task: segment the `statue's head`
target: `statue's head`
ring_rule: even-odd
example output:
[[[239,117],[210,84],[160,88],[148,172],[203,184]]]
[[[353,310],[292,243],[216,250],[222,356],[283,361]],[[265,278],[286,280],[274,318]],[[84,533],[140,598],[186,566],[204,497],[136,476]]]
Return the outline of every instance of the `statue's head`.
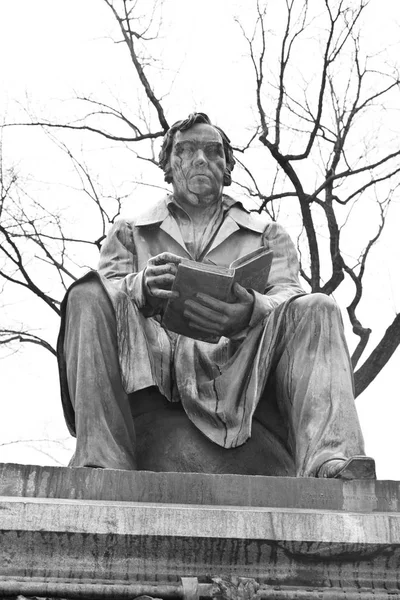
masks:
[[[186,119],[174,123],[165,135],[159,157],[159,166],[163,169],[165,176],[165,181],[176,186],[182,170],[188,169],[189,162],[197,161],[196,153],[203,155],[205,161],[209,162],[216,178],[221,178],[221,186],[229,186],[231,182],[231,173],[235,164],[232,148],[228,137],[223,130],[212,124],[208,116],[204,113],[193,113]],[[201,157],[197,160],[202,161]]]

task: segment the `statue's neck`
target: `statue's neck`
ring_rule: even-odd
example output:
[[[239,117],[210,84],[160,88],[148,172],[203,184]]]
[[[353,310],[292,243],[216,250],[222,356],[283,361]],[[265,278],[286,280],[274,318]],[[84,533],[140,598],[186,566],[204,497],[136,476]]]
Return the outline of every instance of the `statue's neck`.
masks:
[[[200,199],[197,205],[192,202],[186,201],[182,198],[174,196],[176,202],[187,214],[190,218],[194,227],[200,228],[206,226],[216,215],[222,208],[222,197],[211,201],[208,198],[205,202]]]

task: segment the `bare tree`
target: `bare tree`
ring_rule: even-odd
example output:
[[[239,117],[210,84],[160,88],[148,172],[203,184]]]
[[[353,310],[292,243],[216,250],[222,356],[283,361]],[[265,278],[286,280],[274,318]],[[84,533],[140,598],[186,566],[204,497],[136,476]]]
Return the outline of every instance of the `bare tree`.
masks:
[[[371,131],[378,109],[389,105],[392,93],[400,90],[400,76],[396,65],[379,64],[376,56],[368,56],[362,49],[361,19],[369,0],[324,0],[321,13],[311,12],[309,0],[285,0],[280,43],[274,54],[269,52],[271,32],[267,30],[270,3],[257,0],[255,26],[249,35],[242,26],[254,72],[259,140],[277,164],[278,170],[271,189],[264,192],[246,165],[248,183],[243,185],[250,196],[260,199],[260,211],[267,210],[274,218],[278,203],[292,198],[298,202],[303,226],[299,239],[299,249],[302,256],[305,247],[306,260],[302,260],[301,275],[313,291],[332,295],[348,278],[355,289],[347,311],[353,330],[360,340],[352,356],[353,368],[357,365],[367,345],[371,330],[363,325],[357,316],[357,309],[363,295],[363,280],[371,250],[382,234],[390,201],[397,194],[400,182],[400,146],[397,139],[388,152],[386,145],[371,144],[369,140],[376,139],[381,123],[377,120],[373,137]],[[359,251],[358,259],[351,261],[346,257],[342,233],[348,217],[356,203],[365,201],[366,195],[375,196],[377,211],[375,232]],[[360,394],[376,376],[390,358],[400,342],[400,315],[396,315],[377,347],[373,350],[361,368],[355,372],[356,394]],[[304,43],[308,42],[317,29],[319,33],[318,73],[308,80],[305,72],[303,86],[298,89],[293,73],[299,66],[298,56]],[[362,139],[366,122],[369,130],[368,138]],[[330,258],[324,261],[320,258],[324,253]],[[276,69],[268,68],[268,75],[266,65],[276,65]],[[303,169],[306,162],[311,171]],[[275,84],[271,87],[271,75]]]
[[[242,168],[236,183],[249,197],[258,201],[258,211],[267,211],[274,220],[285,203],[298,206],[301,218],[298,240],[302,277],[312,292],[333,294],[347,285],[354,291],[347,310],[353,330],[359,340],[352,358],[355,369],[367,346],[371,330],[358,318],[358,309],[364,293],[364,283],[371,251],[383,232],[391,201],[396,196],[400,180],[400,147],[395,135],[391,136],[380,119],[373,130],[372,122],[382,108],[389,106],[393,93],[398,92],[400,79],[397,67],[363,50],[362,19],[368,7],[368,0],[325,0],[315,3],[305,0],[284,0],[278,8],[274,2],[251,0],[255,13],[253,28],[246,27],[237,19],[246,42],[255,80],[255,118],[246,146],[236,148],[237,159]],[[1,172],[2,192],[0,223],[0,252],[3,256],[0,275],[10,283],[30,290],[57,314],[61,297],[68,284],[81,273],[71,257],[71,248],[77,245],[90,245],[99,248],[108,227],[120,213],[123,195],[114,194],[112,209],[108,208],[110,199],[101,189],[84,160],[57,138],[53,139],[69,158],[80,183],[80,191],[90,199],[98,217],[98,233],[89,239],[77,238],[67,232],[62,215],[46,209],[41,203],[31,197],[28,210],[21,200],[23,190],[14,171]],[[150,165],[157,165],[155,145],[168,128],[165,112],[166,104],[158,75],[163,71],[152,45],[161,35],[163,1],[156,0],[151,4],[138,0],[102,0],[115,28],[115,44],[123,44],[135,77],[139,99],[127,108],[117,97],[112,101],[85,94],[76,97],[83,108],[82,116],[71,121],[57,122],[34,116],[28,121],[13,124],[42,127],[48,132],[78,131],[96,134],[111,143],[124,145]],[[355,374],[357,396],[364,390],[390,358],[400,342],[400,318],[397,314],[378,345]],[[373,200],[376,213],[374,233],[356,250],[347,251],[346,236],[352,213],[367,200]],[[43,284],[30,274],[33,259],[56,271],[58,294],[44,292]],[[276,166],[275,174],[267,187],[248,157],[254,147]],[[40,343],[49,350],[45,341],[26,330],[4,328],[0,342],[9,344],[16,340]],[[306,62],[311,55],[315,58],[312,70]]]
[[[110,141],[137,145],[143,142],[149,142],[163,136],[169,127],[164,111],[162,100],[156,94],[154,86],[146,72],[152,69],[159,73],[158,61],[150,51],[151,43],[157,39],[161,28],[163,0],[154,0],[150,3],[143,0],[103,0],[103,4],[108,8],[111,17],[115,22],[119,37],[115,39],[115,44],[123,43],[129,52],[130,62],[140,84],[139,100],[132,99],[130,106],[122,106],[118,97],[109,102],[96,97],[92,94],[77,95],[75,99],[81,106],[83,116],[68,122],[54,122],[48,119],[38,119],[31,115],[31,120],[12,124],[35,127],[40,126],[52,129],[94,133]],[[149,106],[152,111],[148,119],[142,106]],[[115,129],[121,132],[116,134]]]
[[[73,258],[79,253],[74,247],[94,246],[99,250],[109,227],[120,214],[124,194],[116,193],[112,195],[105,193],[100,182],[94,177],[81,152],[73,152],[70,147],[52,132],[72,131],[96,134],[114,143],[133,146],[141,145],[142,151],[133,150],[135,156],[153,165],[157,165],[153,141],[164,135],[169,126],[165,116],[161,100],[157,97],[146,73],[146,69],[158,64],[146,47],[159,36],[163,0],[154,0],[153,5],[135,0],[104,0],[104,4],[115,23],[118,34],[115,43],[123,43],[128,50],[131,63],[139,81],[142,94],[136,105],[136,113],[122,105],[117,97],[114,104],[91,95],[79,95],[75,98],[83,107],[83,116],[68,122],[53,122],[48,119],[39,119],[28,110],[29,121],[12,123],[13,126],[40,127],[58,148],[68,157],[78,184],[75,193],[83,194],[92,204],[92,219],[97,222],[96,234],[91,237],[86,236],[76,237],[62,213],[48,207],[42,202],[27,192],[28,185],[13,167],[4,168],[3,153],[0,147],[0,258],[4,259],[0,266],[0,279],[32,293],[59,316],[61,299],[69,285],[81,275],[84,265]],[[54,346],[23,323],[13,327],[0,323],[0,345],[13,348],[16,342],[38,344],[55,355]],[[45,269],[53,274],[49,276],[54,283],[51,293],[46,292]],[[113,133],[114,126],[120,131],[122,125],[122,133]]]
[[[106,196],[84,162],[75,156],[64,143],[54,139],[54,141],[69,159],[79,185],[75,190],[75,194],[87,197],[92,206],[91,217],[96,226],[94,227],[95,235],[78,237],[68,230],[73,229],[64,216],[63,211],[48,207],[25,190],[29,185],[13,168],[3,169],[3,159],[0,147],[0,279],[17,289],[22,289],[33,295],[43,303],[54,313],[59,316],[61,300],[70,284],[80,276],[89,267],[84,262],[87,255],[86,247],[95,248],[97,253],[109,227],[119,215],[123,199],[121,195]],[[55,346],[32,329],[22,320],[17,326],[8,326],[0,321],[0,346],[11,348],[15,346],[15,342],[22,343],[36,344],[56,355]],[[51,281],[51,291],[47,290]],[[80,255],[79,263],[75,257]]]

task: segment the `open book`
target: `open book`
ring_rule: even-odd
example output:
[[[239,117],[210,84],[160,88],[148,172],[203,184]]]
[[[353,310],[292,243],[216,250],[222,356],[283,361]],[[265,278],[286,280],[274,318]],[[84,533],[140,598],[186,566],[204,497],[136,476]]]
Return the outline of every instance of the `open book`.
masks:
[[[261,247],[237,259],[228,267],[215,265],[209,262],[197,262],[184,258],[179,265],[172,290],[179,292],[179,298],[168,299],[162,322],[165,328],[180,334],[200,340],[215,343],[219,341],[219,336],[204,335],[189,326],[183,313],[185,308],[185,301],[200,292],[227,302],[235,302],[235,297],[233,290],[234,283],[238,283],[245,288],[264,293],[267,284],[273,253],[265,247]]]

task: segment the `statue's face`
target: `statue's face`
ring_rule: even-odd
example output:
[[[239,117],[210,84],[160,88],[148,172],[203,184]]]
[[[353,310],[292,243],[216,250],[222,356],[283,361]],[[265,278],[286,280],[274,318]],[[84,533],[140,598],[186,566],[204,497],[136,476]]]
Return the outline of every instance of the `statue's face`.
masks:
[[[224,174],[226,165],[222,139],[218,131],[208,124],[195,124],[191,129],[182,132],[178,131],[174,137],[170,160],[174,192],[176,199],[196,206],[200,204],[206,205],[211,204],[220,199],[222,195]]]

